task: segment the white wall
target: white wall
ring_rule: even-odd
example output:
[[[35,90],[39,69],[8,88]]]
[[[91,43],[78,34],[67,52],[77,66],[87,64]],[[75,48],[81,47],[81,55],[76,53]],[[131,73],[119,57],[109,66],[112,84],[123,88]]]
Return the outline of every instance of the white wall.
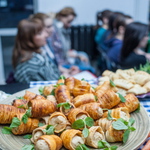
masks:
[[[81,24],[79,25],[88,24],[95,24],[96,22],[96,12],[106,9],[109,9],[113,11],[121,11],[126,14],[131,15],[134,19],[136,21],[140,21],[144,23],[148,23],[148,14],[149,0],[37,0],[38,4],[37,5],[37,11],[40,12],[46,12],[44,13],[53,12],[57,12],[61,9],[66,6],[70,6],[74,8],[78,16],[74,22],[73,24]]]

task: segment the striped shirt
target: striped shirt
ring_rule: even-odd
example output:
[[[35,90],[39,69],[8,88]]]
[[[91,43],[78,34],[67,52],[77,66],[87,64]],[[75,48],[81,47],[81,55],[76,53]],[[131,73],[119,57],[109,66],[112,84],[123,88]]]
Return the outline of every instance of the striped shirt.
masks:
[[[24,83],[30,83],[30,81],[42,81],[57,80],[59,78],[60,74],[58,68],[55,63],[52,62],[54,61],[49,61],[48,58],[47,58],[41,54],[35,53],[33,53],[33,57],[29,60],[25,62],[18,64],[16,68],[14,76],[16,80],[16,81]]]

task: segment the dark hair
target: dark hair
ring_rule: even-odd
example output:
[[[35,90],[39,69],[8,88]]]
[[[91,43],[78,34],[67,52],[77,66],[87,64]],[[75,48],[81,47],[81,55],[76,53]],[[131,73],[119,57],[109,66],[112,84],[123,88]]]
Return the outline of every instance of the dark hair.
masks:
[[[96,17],[96,22],[97,20],[96,24],[98,24],[95,26],[100,27],[99,21],[103,22],[103,18],[108,18],[108,20],[110,16],[112,13],[112,11],[108,10],[103,10],[105,11],[97,12]]]
[[[26,60],[30,59],[31,56],[30,55],[26,56],[26,52],[38,52],[38,51],[40,47],[39,47],[35,44],[33,40],[34,36],[40,32],[44,28],[42,22],[38,19],[23,19],[25,20],[21,20],[18,25],[18,31],[16,36],[15,45],[13,50],[13,54],[12,61],[14,67],[16,67],[16,66],[19,61],[22,62],[23,62],[22,60],[26,61]]]
[[[70,15],[73,15],[75,18],[77,15],[72,7],[66,7],[64,8],[60,11],[57,13],[56,12],[56,17],[59,21],[60,17],[66,17]]]
[[[123,59],[129,56],[130,53],[139,45],[140,41],[141,41],[148,31],[148,25],[138,22],[133,22],[126,26],[124,37],[123,41],[123,45],[121,51],[121,59]]]

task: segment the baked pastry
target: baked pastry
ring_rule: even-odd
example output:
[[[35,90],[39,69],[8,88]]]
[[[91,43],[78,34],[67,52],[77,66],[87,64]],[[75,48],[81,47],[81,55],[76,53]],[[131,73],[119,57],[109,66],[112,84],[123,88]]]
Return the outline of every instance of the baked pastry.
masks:
[[[85,143],[85,139],[82,134],[80,130],[70,129],[66,130],[60,135],[62,136],[60,136],[63,142],[63,144],[65,148],[71,150],[75,150],[78,145],[80,144],[84,144]]]
[[[59,133],[63,131],[65,128],[66,130],[66,127],[68,123],[66,116],[62,113],[58,112],[56,112],[52,114],[51,115],[48,121],[49,126],[50,125],[53,125],[55,129],[55,133]]]
[[[78,107],[84,104],[92,102],[96,102],[95,96],[91,93],[85,93],[87,94],[80,95],[75,97],[72,101],[72,102],[76,108],[77,107]]]
[[[12,106],[14,106],[18,108],[20,107],[21,108],[28,109],[28,101],[27,100],[19,99],[15,99],[14,101],[13,99]]]
[[[24,97],[23,98],[28,101],[32,100],[33,99],[37,96],[36,94],[29,91],[26,91]]]
[[[25,113],[25,109],[16,108],[15,106],[8,105],[4,104],[0,104],[0,124],[10,124],[11,123],[13,118],[14,118],[16,114]]]
[[[93,127],[89,128],[89,134],[85,141],[85,144],[94,148],[98,148],[98,142],[105,139],[105,136],[103,131],[101,127],[99,126],[91,126]]]
[[[90,103],[84,104],[78,107],[81,109],[87,112],[90,116],[92,118],[95,120],[100,119],[102,117],[103,113],[103,112],[102,108],[101,108],[99,103],[93,102],[95,103]]]
[[[71,98],[70,93],[66,85],[59,85],[55,90],[55,96],[58,104],[59,103],[70,102]]]
[[[150,92],[150,82],[149,80],[146,84],[145,83],[143,87],[147,89],[147,92]]]
[[[43,95],[47,96],[51,94],[52,90],[56,89],[55,88],[54,85],[48,85],[50,86],[45,86],[43,90]]]

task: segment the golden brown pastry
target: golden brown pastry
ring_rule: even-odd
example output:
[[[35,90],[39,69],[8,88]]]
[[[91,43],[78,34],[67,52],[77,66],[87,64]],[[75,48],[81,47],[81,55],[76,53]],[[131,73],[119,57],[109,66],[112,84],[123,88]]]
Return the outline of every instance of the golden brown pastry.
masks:
[[[48,121],[50,116],[49,114],[48,116],[46,116],[39,118],[40,122],[41,123],[45,125],[48,125]]]
[[[56,84],[65,84],[65,79],[59,79]]]
[[[23,98],[28,101],[32,100],[33,99],[37,96],[36,94],[29,91],[26,91],[24,97]]]
[[[43,94],[46,96],[50,95],[53,89],[54,90],[55,89],[54,85],[48,85],[50,86],[45,86],[43,90]]]
[[[125,96],[126,102],[120,102],[117,106],[116,104],[115,108],[122,107],[126,107],[127,108],[129,113],[133,112],[134,111],[139,107],[140,103],[137,97],[133,94],[128,94]]]
[[[93,127],[89,128],[89,134],[85,141],[85,144],[94,148],[98,148],[98,142],[102,140],[105,140],[105,136],[103,131],[101,127],[99,126],[91,126]]]
[[[92,102],[96,102],[95,96],[91,93],[87,93],[87,94],[80,95],[75,97],[72,101],[72,102],[76,108],[77,107],[78,107],[84,104]]]
[[[4,104],[0,104],[0,124],[10,124],[11,123],[13,118],[14,118],[16,114],[25,113],[25,109],[16,108],[16,107],[9,105]]]
[[[121,108],[116,108],[111,110],[111,114],[110,114],[112,118],[116,119],[116,120],[120,118],[125,119],[123,120],[129,121],[130,115],[127,108],[125,107],[119,107]],[[103,114],[103,118],[107,118],[108,115],[108,111]]]
[[[39,137],[35,144],[35,149],[38,150],[43,150],[41,149],[46,150],[57,150],[61,149],[62,145],[62,141],[61,138],[57,137],[59,136],[53,135],[43,135]]]
[[[46,99],[52,101],[53,103],[57,103],[57,101],[54,95],[48,95]]]
[[[111,125],[113,121],[114,120],[109,120],[106,118],[101,118],[95,122],[95,125],[100,126],[105,133],[109,128]]]
[[[70,93],[66,85],[59,85],[55,90],[55,96],[58,104],[59,103],[70,102],[71,98]]]
[[[123,138],[124,130],[116,130],[112,128],[114,127],[110,126],[108,130],[107,129],[105,136],[106,134],[106,140],[109,142],[119,142],[123,141]]]
[[[87,82],[83,80],[77,80],[76,78],[75,83],[72,93],[73,91],[73,94],[75,97],[79,95],[84,95],[82,94],[90,93],[91,89],[90,91],[91,87],[90,84]]]
[[[106,81],[101,85],[97,86],[95,90],[97,93],[100,89],[100,91],[106,91],[110,89],[114,91],[115,92],[117,92],[117,88],[111,85],[110,82],[111,81]]]
[[[12,128],[12,133],[15,135],[20,135],[28,133],[32,133],[32,131],[38,127],[39,121],[38,119],[32,118],[28,118],[27,123],[26,124],[21,121],[22,118],[24,114],[18,114],[14,116],[17,117],[21,122],[21,123],[18,127]]]
[[[56,110],[56,105],[52,102],[48,100],[31,100],[28,104],[29,107],[31,107],[31,112],[32,116],[30,117],[41,117],[49,115],[51,113],[55,112]]]
[[[86,119],[84,118],[89,117],[89,114],[85,111],[81,109],[77,108],[73,109],[69,112],[68,117],[69,122],[72,123],[79,119]]]
[[[37,95],[34,99],[31,100],[46,100],[46,98],[45,97],[41,95]]]
[[[44,126],[42,126],[37,128],[33,130],[32,134],[32,138],[31,139],[32,143],[35,143],[39,137],[46,134],[45,128],[46,130],[47,125]]]
[[[66,129],[66,127],[68,123],[66,116],[62,113],[58,112],[56,112],[52,114],[49,119],[48,122],[49,125],[53,125],[55,129],[55,133],[59,133],[65,129]]]
[[[28,109],[28,101],[27,100],[19,99],[15,99],[14,101],[13,99],[12,106],[14,106],[18,108],[18,107],[26,109]]]
[[[105,108],[110,109],[117,105],[120,101],[120,99],[117,93],[116,93],[112,90],[103,91],[99,90],[96,92],[96,94],[97,98],[99,103],[100,103],[101,108]]]
[[[74,91],[72,91],[75,85],[75,80],[78,80],[73,77],[69,77],[65,80],[65,84],[69,90],[72,95],[72,92]]]
[[[87,112],[90,116],[92,118],[95,120],[96,120],[101,118],[103,114],[103,110],[101,109],[100,104],[95,102],[96,103],[90,103],[84,104],[78,107],[81,109]]]
[[[75,150],[78,145],[80,144],[84,144],[85,140],[85,139],[82,134],[81,131],[73,129],[67,129],[69,130],[65,130],[61,135],[62,136],[60,136],[63,142],[64,147],[67,149],[71,150]]]

